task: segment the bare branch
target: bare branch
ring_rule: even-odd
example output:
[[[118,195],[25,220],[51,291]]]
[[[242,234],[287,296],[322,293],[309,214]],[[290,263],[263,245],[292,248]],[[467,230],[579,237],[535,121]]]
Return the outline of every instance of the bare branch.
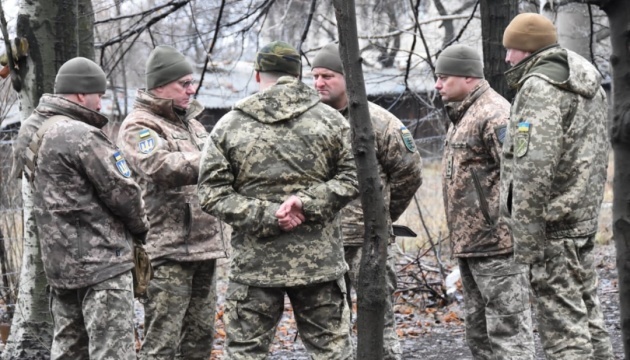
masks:
[[[195,95],[195,99],[198,95],[199,91],[202,87],[205,76],[210,58],[210,56],[212,53],[218,37],[221,21],[223,15],[225,4],[225,0],[222,0],[217,19],[213,38],[209,48],[207,51],[206,58],[203,69],[201,73],[201,77],[199,85],[196,90]]]

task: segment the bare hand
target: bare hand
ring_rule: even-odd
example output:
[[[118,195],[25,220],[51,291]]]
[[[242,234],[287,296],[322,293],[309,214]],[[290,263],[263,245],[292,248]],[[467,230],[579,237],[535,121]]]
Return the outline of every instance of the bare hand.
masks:
[[[278,219],[278,224],[281,229],[285,231],[289,231],[293,229],[305,221],[305,217],[302,211],[302,202],[297,196],[293,195],[283,202],[278,210],[275,215]]]

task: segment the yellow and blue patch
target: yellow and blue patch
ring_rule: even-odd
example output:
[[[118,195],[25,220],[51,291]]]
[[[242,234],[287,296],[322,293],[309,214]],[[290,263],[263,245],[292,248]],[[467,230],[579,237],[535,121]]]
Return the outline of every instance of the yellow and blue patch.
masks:
[[[519,122],[517,127],[518,131],[516,135],[515,144],[515,148],[514,152],[516,157],[522,157],[527,154],[530,140],[531,128],[531,123],[525,122]]]
[[[121,151],[116,151],[113,156],[115,161],[116,166],[121,175],[127,178],[131,177],[131,171],[128,165],[120,152]]]
[[[400,129],[403,141],[405,146],[409,152],[414,152],[416,151],[416,147],[415,142],[411,133],[405,126],[401,126]]]
[[[142,129],[138,134],[139,138],[138,147],[140,152],[146,154],[150,153],[154,150],[156,145],[156,141],[149,129]]]

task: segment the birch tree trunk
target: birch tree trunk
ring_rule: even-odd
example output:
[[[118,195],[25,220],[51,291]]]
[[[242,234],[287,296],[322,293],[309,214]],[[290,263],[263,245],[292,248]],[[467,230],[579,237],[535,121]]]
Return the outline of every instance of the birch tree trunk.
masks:
[[[356,161],[360,192],[365,224],[365,234],[357,290],[357,325],[358,329],[357,358],[364,360],[378,360],[383,358],[383,336],[386,296],[390,296],[386,288],[385,271],[387,256],[387,242],[389,238],[389,232],[385,215],[389,209],[385,208],[376,155],[375,137],[370,118],[358,42],[355,4],[354,0],[333,0],[340,40],[340,54],[344,67],[348,93],[350,120],[353,138],[353,151]]]
[[[558,38],[560,45],[571,50],[592,61],[591,50],[592,45],[590,41],[591,37],[590,28],[587,24],[591,21],[589,17],[587,4],[570,3],[558,7],[557,12],[556,25],[558,33]]]

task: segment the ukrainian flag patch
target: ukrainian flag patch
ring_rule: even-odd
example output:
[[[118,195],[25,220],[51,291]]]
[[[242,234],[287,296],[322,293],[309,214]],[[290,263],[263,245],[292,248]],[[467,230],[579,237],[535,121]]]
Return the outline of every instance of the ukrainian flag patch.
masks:
[[[131,171],[128,166],[128,165],[120,152],[121,151],[116,151],[113,156],[115,161],[116,166],[121,175],[127,178],[131,177]]]
[[[138,134],[139,138],[138,147],[140,152],[146,154],[150,153],[154,150],[156,145],[156,141],[149,129],[142,129]]]

